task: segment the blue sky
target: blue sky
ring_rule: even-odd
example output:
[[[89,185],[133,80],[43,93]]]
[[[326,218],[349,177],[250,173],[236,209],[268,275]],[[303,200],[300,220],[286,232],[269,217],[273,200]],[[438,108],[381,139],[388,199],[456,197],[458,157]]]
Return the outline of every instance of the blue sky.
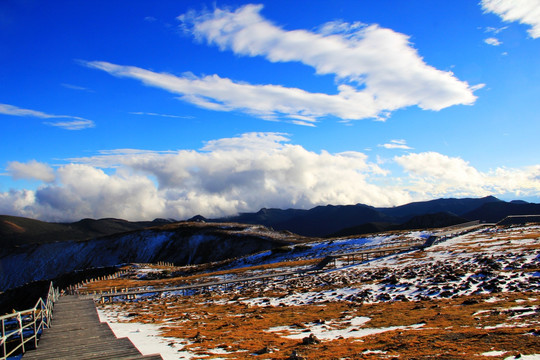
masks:
[[[109,217],[137,220],[161,217],[184,219],[199,214],[210,217],[269,207],[308,208],[323,204],[361,204],[389,206],[444,197],[477,197],[491,195],[507,200],[540,201],[540,168],[538,139],[540,124],[540,0],[426,1],[277,1],[259,2],[229,1],[59,1],[9,0],[0,2],[0,213],[57,221]]]

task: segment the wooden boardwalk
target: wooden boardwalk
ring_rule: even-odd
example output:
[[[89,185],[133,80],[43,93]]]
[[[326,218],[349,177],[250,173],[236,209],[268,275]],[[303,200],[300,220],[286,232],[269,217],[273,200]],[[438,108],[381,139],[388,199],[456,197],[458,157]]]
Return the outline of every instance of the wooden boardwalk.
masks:
[[[112,331],[107,323],[100,322],[96,308],[92,299],[84,299],[74,296],[62,296],[56,303],[54,309],[54,316],[51,328],[45,330],[39,342],[37,349],[26,352],[22,360],[69,360],[112,359],[133,360],[137,359],[154,360],[163,360],[160,355],[151,355],[143,356],[135,347],[128,338],[117,338]]]

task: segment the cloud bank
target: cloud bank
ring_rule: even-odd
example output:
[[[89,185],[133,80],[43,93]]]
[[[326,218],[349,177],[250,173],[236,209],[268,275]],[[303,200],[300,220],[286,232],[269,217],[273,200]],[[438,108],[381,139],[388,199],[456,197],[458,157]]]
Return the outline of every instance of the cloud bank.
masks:
[[[420,196],[426,195],[431,198],[451,195],[459,197],[468,196],[482,196],[513,193],[518,196],[530,194],[536,195],[540,194],[540,164],[519,169],[499,168],[485,172],[481,172],[459,157],[451,157],[435,152],[425,152],[394,157],[394,161],[403,167],[409,176],[410,189]]]
[[[402,155],[394,158],[393,163],[402,166],[404,173],[394,174],[369,160],[367,155],[353,151],[333,154],[323,151],[316,153],[290,143],[289,135],[278,133],[248,133],[235,137],[209,141],[199,150],[182,150],[171,152],[158,152],[127,149],[104,151],[92,157],[71,159],[69,163],[53,170],[49,165],[33,161],[26,163],[12,162],[7,169],[13,178],[36,179],[44,183],[36,190],[16,190],[0,193],[0,213],[57,221],[66,221],[89,217],[93,218],[114,217],[137,220],[161,217],[183,219],[199,214],[208,217],[230,215],[245,211],[256,211],[263,207],[292,208],[310,208],[317,205],[362,203],[378,206],[389,206],[438,197],[498,195],[511,192],[520,195],[540,195],[540,166],[518,169],[498,169],[486,173],[479,171],[463,160],[432,152]]]
[[[345,121],[370,118],[385,119],[392,111],[409,106],[417,106],[426,110],[440,110],[447,107],[460,104],[470,105],[475,102],[474,87],[456,78],[453,73],[439,70],[426,64],[410,42],[408,36],[376,25],[365,25],[358,23],[331,22],[321,26],[318,31],[298,30],[287,30],[275,25],[260,15],[263,5],[245,5],[233,11],[217,8],[213,11],[191,12],[178,17],[182,27],[190,36],[242,56],[261,56],[271,62],[299,62],[314,69],[317,74],[329,74],[335,76],[337,87],[336,94],[314,93],[301,89],[272,84],[254,84],[222,77],[216,74],[198,77],[192,74],[179,76],[167,73],[161,73],[133,66],[120,65],[102,61],[83,62],[86,66],[105,71],[115,76],[137,79],[147,85],[157,87],[179,95],[181,99],[197,106],[216,111],[239,111],[262,118],[273,120],[285,118],[296,124],[309,125],[326,116],[333,116]]]
[[[518,22],[532,27],[527,31],[531,37],[535,39],[540,37],[540,0],[482,0],[481,3],[484,11],[493,13],[501,17],[504,21],[511,22]]]
[[[66,115],[58,115],[50,114],[39,111],[27,109],[20,108],[12,105],[6,104],[0,104],[0,114],[23,117],[32,117],[45,119],[60,118],[73,119],[69,121],[47,122],[43,122],[45,124],[62,128],[68,130],[80,130],[93,127],[95,126],[94,122],[90,120],[79,117]]]

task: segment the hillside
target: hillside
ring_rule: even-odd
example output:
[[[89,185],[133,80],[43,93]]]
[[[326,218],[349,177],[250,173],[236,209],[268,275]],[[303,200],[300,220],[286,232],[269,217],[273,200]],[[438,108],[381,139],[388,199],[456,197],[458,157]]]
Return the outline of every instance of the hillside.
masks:
[[[249,359],[397,359],[538,359],[540,355],[540,318],[540,225],[491,226],[453,237],[426,249],[391,255],[353,264],[345,258],[319,272],[296,272],[283,279],[243,281],[200,291],[153,293],[159,287],[212,282],[221,279],[244,279],[257,275],[306,270],[327,254],[349,253],[367,247],[429,237],[431,232],[403,232],[358,238],[324,240],[291,246],[287,251],[267,251],[242,258],[221,268],[191,268],[188,276],[182,267],[136,266],[128,267],[123,278],[94,282],[79,288],[81,292],[108,291],[114,288],[148,288],[147,293],[127,301],[119,293],[114,302],[100,305],[100,313],[119,336],[129,336],[135,344],[149,353],[160,352],[164,359],[194,358]]]
[[[125,220],[108,218],[96,220],[92,219],[85,219],[72,223],[50,223],[32,219],[20,217],[4,215],[0,215],[0,246],[5,247],[27,244],[46,243],[75,240],[76,241],[83,240],[146,228],[161,225],[170,221],[157,219],[153,221],[137,222],[130,222]]]
[[[343,229],[335,233],[329,235],[326,237],[340,237],[374,233],[396,230],[430,229],[435,228],[445,227],[467,222],[467,219],[445,212],[419,215],[413,217],[403,224],[398,224],[379,222],[370,222],[357,226]]]
[[[465,217],[469,219],[475,219],[487,222],[497,222],[510,215],[540,215],[540,204],[521,202],[494,202],[484,204],[478,208],[463,215]]]
[[[502,201],[492,196],[481,198],[447,199],[439,199],[422,202],[416,202],[390,208],[377,208],[361,204],[336,206],[332,205],[320,206],[307,210],[289,209],[285,210],[277,209],[262,209],[256,213],[244,213],[231,217],[215,219],[204,219],[209,222],[220,221],[230,221],[242,223],[259,224],[279,230],[287,230],[304,236],[325,237],[360,234],[381,230],[402,229],[411,229],[427,227],[451,225],[452,217],[461,218],[465,221],[480,220],[492,222],[498,222],[508,215],[521,214],[540,214],[540,204],[519,203]],[[447,219],[439,224],[431,220],[431,225],[427,221],[427,226],[422,224],[418,217],[437,214],[448,213]]]
[[[261,225],[278,230],[286,230],[303,236],[316,237],[326,237],[352,235],[399,229],[414,229],[447,226],[460,221],[480,220],[490,222],[497,222],[509,215],[525,215],[540,214],[540,205],[520,201],[506,202],[489,196],[476,199],[438,199],[430,201],[412,203],[390,208],[377,208],[363,204],[349,205],[334,205],[318,206],[308,210],[296,209],[262,209],[254,213],[242,213],[235,216],[213,219],[207,219],[199,215],[193,217],[187,222],[204,222],[211,223],[230,222],[246,224]],[[151,221],[131,222],[120,219],[85,219],[72,223],[49,223],[36,220],[12,216],[0,215],[0,246],[4,247],[25,244],[45,243],[74,240],[79,241],[144,229],[174,222],[173,220],[157,219]]]
[[[258,226],[223,223],[219,224],[190,223],[185,222],[172,224],[98,238],[93,240],[53,242],[21,245],[14,248],[0,248],[0,291],[33,281],[53,278],[72,271],[99,267],[105,267],[134,262],[142,262],[146,263],[164,261],[182,265],[198,264],[224,260],[256,252],[307,240],[295,235],[280,233]]]

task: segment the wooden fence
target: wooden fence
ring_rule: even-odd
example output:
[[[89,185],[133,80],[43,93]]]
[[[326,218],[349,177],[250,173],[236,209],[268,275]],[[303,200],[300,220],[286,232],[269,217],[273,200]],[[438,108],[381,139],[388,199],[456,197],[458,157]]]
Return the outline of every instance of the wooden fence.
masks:
[[[8,357],[23,353],[30,349],[37,348],[39,338],[42,333],[44,328],[49,328],[52,320],[54,303],[59,297],[59,290],[53,286],[52,281],[45,301],[41,297],[37,302],[34,308],[0,316],[1,327],[0,330],[0,360],[6,360]]]

